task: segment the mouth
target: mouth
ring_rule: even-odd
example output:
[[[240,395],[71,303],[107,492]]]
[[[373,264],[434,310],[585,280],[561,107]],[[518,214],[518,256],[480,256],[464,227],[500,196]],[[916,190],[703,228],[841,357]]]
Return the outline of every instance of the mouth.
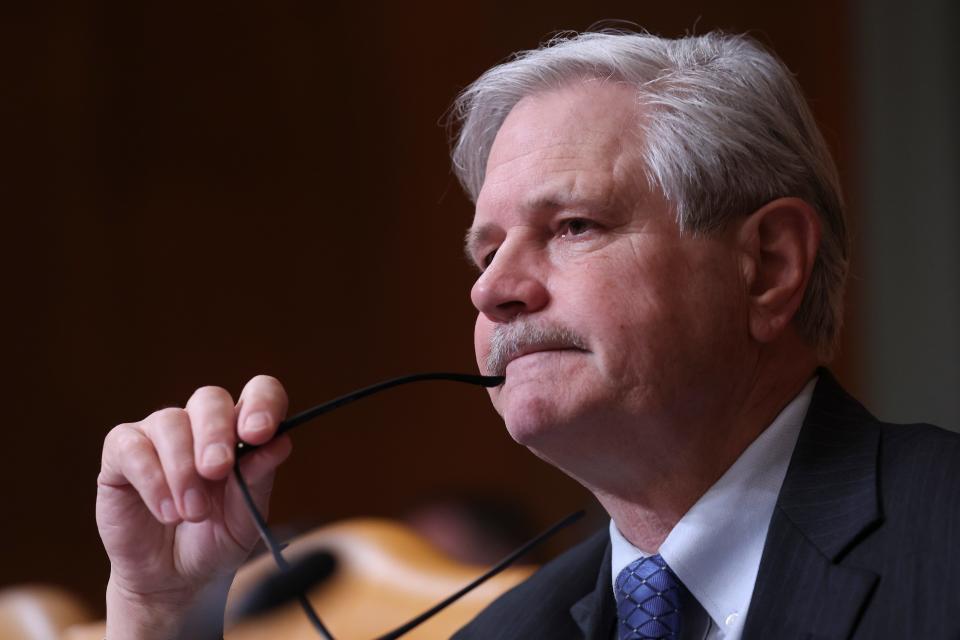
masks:
[[[585,349],[571,345],[529,345],[521,348],[514,352],[510,353],[504,361],[503,366],[504,371],[513,362],[527,356],[543,353],[570,351],[586,353]]]
[[[486,355],[486,369],[489,375],[504,375],[508,365],[517,360],[538,353],[560,351],[588,352],[588,342],[573,330],[559,324],[537,324],[530,321],[517,321],[506,324],[497,325],[489,337],[490,348]]]

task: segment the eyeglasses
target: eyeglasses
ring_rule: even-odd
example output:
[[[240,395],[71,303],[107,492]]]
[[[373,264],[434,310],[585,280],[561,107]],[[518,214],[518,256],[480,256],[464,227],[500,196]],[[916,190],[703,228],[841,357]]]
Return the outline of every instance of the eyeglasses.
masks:
[[[350,393],[307,410],[280,423],[276,436],[284,433],[321,415],[363,398],[393,387],[420,381],[444,380],[488,387],[499,386],[505,379],[501,376],[482,376],[466,374],[433,372],[417,374],[391,379]],[[519,558],[553,535],[581,518],[585,512],[579,511],[564,518],[507,556],[485,573],[463,588],[399,627],[381,636],[376,640],[391,640],[401,637],[508,567]],[[291,567],[282,554],[282,547],[276,541],[255,504],[248,487],[240,471],[240,459],[259,447],[241,442],[237,445],[235,466],[233,472],[252,518],[265,545],[270,552],[281,573],[290,573]],[[308,619],[321,637],[327,640],[334,640],[333,636],[323,623],[302,590],[296,597]]]

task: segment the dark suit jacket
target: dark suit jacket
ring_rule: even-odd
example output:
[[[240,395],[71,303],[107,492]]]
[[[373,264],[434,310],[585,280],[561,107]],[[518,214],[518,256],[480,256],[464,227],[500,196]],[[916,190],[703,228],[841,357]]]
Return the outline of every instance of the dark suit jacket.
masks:
[[[827,371],[822,370],[772,518],[743,634],[743,640],[960,638],[960,436],[928,425],[893,425],[881,423],[845,392]],[[550,563],[525,582],[501,597],[453,637],[459,640],[611,639],[615,622],[615,606],[611,591],[609,539],[605,529]]]

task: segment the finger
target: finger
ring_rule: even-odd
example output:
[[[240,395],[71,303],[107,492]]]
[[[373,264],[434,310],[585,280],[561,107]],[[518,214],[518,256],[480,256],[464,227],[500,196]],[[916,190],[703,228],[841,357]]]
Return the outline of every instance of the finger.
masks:
[[[221,480],[227,476],[232,465],[236,438],[236,411],[233,399],[227,391],[219,387],[210,386],[197,389],[187,403],[185,408],[192,429],[194,462],[197,470],[205,478],[211,480]]]
[[[287,394],[280,382],[271,376],[260,375],[251,379],[244,388],[238,404],[239,413],[238,417],[239,433],[241,439],[248,443],[258,445],[269,441],[273,436],[279,423],[285,417],[288,404]]]
[[[195,522],[203,520],[209,512],[210,502],[203,480],[197,471],[194,463],[192,430],[188,414],[184,409],[164,409],[149,416],[143,423],[143,430],[154,445],[180,517]]]
[[[262,516],[266,518],[268,514],[269,500],[276,469],[292,452],[292,444],[288,435],[283,434],[255,451],[241,461],[240,471],[255,503]],[[257,531],[248,513],[238,486],[232,479],[228,485],[226,495],[228,509],[226,510],[228,525],[238,539],[252,546],[257,537]]]
[[[252,489],[269,490],[277,467],[288,458],[292,451],[292,442],[288,434],[283,434],[261,447],[245,458],[241,464],[241,471],[248,485]]]
[[[136,490],[144,504],[158,521],[169,524],[177,523],[180,518],[157,453],[153,445],[146,435],[132,425],[123,424],[113,429],[107,436],[104,443],[101,472],[97,482],[102,485],[116,487],[130,485]]]

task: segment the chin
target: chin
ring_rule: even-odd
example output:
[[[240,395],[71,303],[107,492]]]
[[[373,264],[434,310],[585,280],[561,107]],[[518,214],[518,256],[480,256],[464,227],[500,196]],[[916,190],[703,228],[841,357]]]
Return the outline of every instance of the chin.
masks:
[[[551,440],[561,435],[565,429],[565,421],[559,417],[555,403],[542,398],[525,398],[522,402],[510,403],[502,409],[498,407],[505,423],[508,433],[517,443],[532,449],[541,449]]]

